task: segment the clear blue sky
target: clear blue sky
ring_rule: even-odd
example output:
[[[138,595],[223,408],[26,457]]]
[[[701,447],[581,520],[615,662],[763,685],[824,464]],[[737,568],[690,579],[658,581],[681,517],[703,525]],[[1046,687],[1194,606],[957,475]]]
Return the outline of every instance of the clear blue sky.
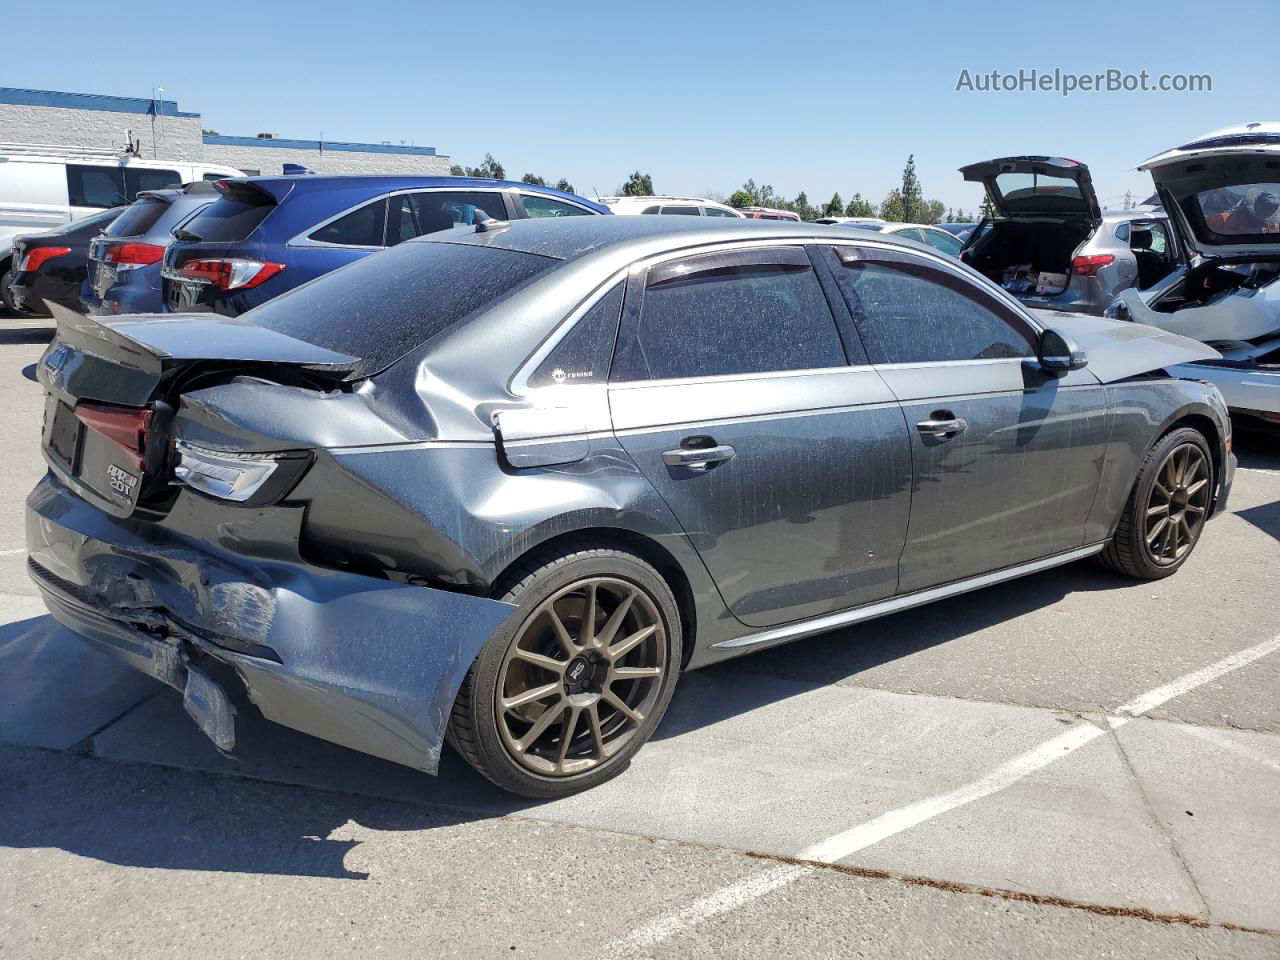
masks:
[[[581,192],[612,192],[633,169],[651,172],[659,192],[730,192],[750,176],[790,196],[804,189],[813,203],[858,192],[877,201],[898,182],[906,156],[913,153],[926,196],[973,209],[981,194],[955,173],[963,163],[1018,153],[1060,154],[1089,163],[1104,203],[1117,204],[1127,189],[1142,199],[1151,182],[1131,169],[1148,155],[1230,122],[1280,118],[1280,4],[1272,0],[1215,4],[1171,2],[990,5],[979,3],[672,3],[447,4],[389,0],[236,4],[173,11],[67,0],[57,4],[6,3],[0,85],[146,97],[154,85],[223,134],[278,133],[283,136],[428,144],[468,165],[492,151],[514,179],[526,172],[571,180]],[[961,68],[974,73],[1034,67],[1088,73],[1108,69],[1213,75],[1212,93],[956,93]]]

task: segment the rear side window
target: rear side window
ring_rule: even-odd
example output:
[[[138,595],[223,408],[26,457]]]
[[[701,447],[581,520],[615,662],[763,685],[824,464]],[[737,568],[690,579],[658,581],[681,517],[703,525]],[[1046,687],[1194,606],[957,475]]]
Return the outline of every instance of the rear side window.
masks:
[[[69,202],[70,206],[107,208],[126,203],[122,170],[117,167],[94,166],[67,164],[66,169]]]
[[[417,222],[418,236],[449,229],[462,225],[471,225],[487,219],[506,220],[508,216],[501,194],[496,192],[468,191],[430,191],[410,194]]]
[[[177,186],[181,184],[182,180],[181,175],[176,171],[126,167],[124,172],[127,196],[128,200],[133,201],[137,196],[139,192]]]
[[[242,315],[244,321],[360,359],[355,378],[375,374],[434,336],[492,306],[561,262],[553,258],[487,247],[430,241],[403,243],[376,256],[367,257],[292,290]]]
[[[309,239],[316,242],[347,246],[379,247],[383,245],[384,227],[386,217],[387,201],[383,198],[363,206],[323,226],[310,234]]]
[[[706,215],[710,217],[718,217],[735,218],[734,214],[728,211],[714,207],[706,207]],[[777,216],[766,214],[761,216],[762,219],[778,219]]]
[[[841,248],[842,264],[837,270],[838,281],[875,363],[916,363],[1024,357],[1035,354],[1031,332],[1020,322],[962,278],[907,256],[872,260],[859,258],[847,248]]]
[[[144,196],[136,201],[118,217],[106,231],[106,235],[112,237],[130,237],[143,235],[150,230],[169,207],[169,201]]]
[[[609,364],[613,351],[623,298],[623,284],[619,282],[587,311],[541,363],[528,382],[531,387],[587,383],[604,383],[608,378]]]
[[[245,240],[275,207],[275,200],[261,191],[248,187],[237,189],[233,187],[204,209],[182,229],[206,241],[217,242],[236,242]]]
[[[639,314],[632,326],[621,335],[611,377],[615,382],[808,369],[845,366],[847,360],[825,296],[805,252],[798,247],[696,256],[668,262],[650,269]]]
[[[696,206],[678,206],[668,205],[661,208],[661,214],[666,215],[683,215],[700,216],[701,212],[700,208]]]

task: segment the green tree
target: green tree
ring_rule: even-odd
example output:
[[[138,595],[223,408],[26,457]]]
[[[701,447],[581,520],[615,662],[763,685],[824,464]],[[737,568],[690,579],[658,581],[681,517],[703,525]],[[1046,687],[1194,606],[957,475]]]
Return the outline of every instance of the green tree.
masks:
[[[922,211],[920,218],[917,222],[928,224],[936,224],[942,220],[945,209],[941,201],[934,199],[928,201],[922,205]]]
[[[728,205],[736,208],[740,208],[757,205],[757,198],[752,194],[744,190],[739,190],[732,193],[728,199]]]
[[[789,206],[789,208],[798,214],[803,221],[809,221],[815,219],[820,215],[819,211],[810,205],[805,191],[801,191]]]
[[[913,154],[909,156],[902,175],[902,184],[899,191],[903,216],[902,220],[906,222],[918,222],[924,211],[924,204],[921,186],[915,170]]]
[[[651,175],[635,171],[619,189],[619,193],[624,196],[654,196],[655,191]]]
[[[984,195],[979,214],[980,219],[993,218],[996,216],[996,211],[989,195]]]
[[[843,215],[844,207],[844,202],[837,191],[823,208],[822,212],[824,217],[834,217]]]
[[[547,186],[546,181],[540,176],[530,173],[526,173],[521,177],[522,182],[534,185],[543,186]]]
[[[564,192],[571,193],[577,193],[576,187],[564,178],[560,178],[556,183],[555,188]]]
[[[505,167],[490,154],[486,152],[483,163],[477,167],[468,167],[455,164],[451,165],[450,174],[454,176],[463,176],[493,179],[506,179]]]
[[[450,170],[450,176],[467,176],[467,171],[463,166],[456,164],[452,164]]]
[[[868,201],[862,198],[860,193],[855,193],[847,205],[844,211],[844,216],[855,217],[872,217],[876,216],[876,209],[874,205]]]
[[[902,195],[900,190],[894,189],[884,198],[879,207],[878,214],[881,219],[893,222],[905,222],[905,216]]]

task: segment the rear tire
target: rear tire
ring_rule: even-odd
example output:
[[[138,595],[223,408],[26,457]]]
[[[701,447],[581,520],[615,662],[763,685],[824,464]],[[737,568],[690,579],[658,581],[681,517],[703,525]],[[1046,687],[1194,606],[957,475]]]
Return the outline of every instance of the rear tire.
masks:
[[[516,605],[519,612],[490,639],[473,664],[458,693],[447,730],[448,742],[472,767],[505,791],[537,799],[558,797],[598,785],[621,773],[659,724],[672,697],[681,661],[682,640],[680,614],[671,590],[659,573],[640,557],[621,550],[579,542],[542,555],[512,570],[495,589],[494,597]]]
[[[1210,509],[1215,482],[1212,459],[1207,441],[1199,431],[1185,427],[1173,430],[1158,441],[1144,458],[1114,534],[1099,558],[1103,565],[1116,572],[1138,579],[1153,580],[1170,576],[1183,565],[1198,542]]]

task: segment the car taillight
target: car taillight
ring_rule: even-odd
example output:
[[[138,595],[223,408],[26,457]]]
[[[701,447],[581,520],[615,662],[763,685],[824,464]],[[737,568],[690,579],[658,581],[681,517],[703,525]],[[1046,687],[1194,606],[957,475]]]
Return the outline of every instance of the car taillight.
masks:
[[[149,428],[153,413],[150,408],[119,407],[89,403],[79,403],[75,409],[75,416],[87,427],[124,449],[135,457],[137,469],[141,469]]]
[[[187,261],[175,272],[181,277],[198,282],[209,284],[223,290],[247,289],[255,287],[284,270],[285,264],[247,259],[232,258],[228,259],[202,259]]]
[[[129,270],[156,263],[162,259],[166,248],[154,244],[130,242],[132,243],[110,244],[105,247],[103,258],[106,262],[114,265],[121,270]]]
[[[1113,263],[1115,259],[1114,255],[1106,254],[1075,257],[1072,262],[1072,272],[1079,276],[1092,277],[1097,275],[1099,269]]]
[[[71,247],[38,247],[28,250],[19,263],[16,272],[24,272],[37,270],[48,260],[71,253]]]

